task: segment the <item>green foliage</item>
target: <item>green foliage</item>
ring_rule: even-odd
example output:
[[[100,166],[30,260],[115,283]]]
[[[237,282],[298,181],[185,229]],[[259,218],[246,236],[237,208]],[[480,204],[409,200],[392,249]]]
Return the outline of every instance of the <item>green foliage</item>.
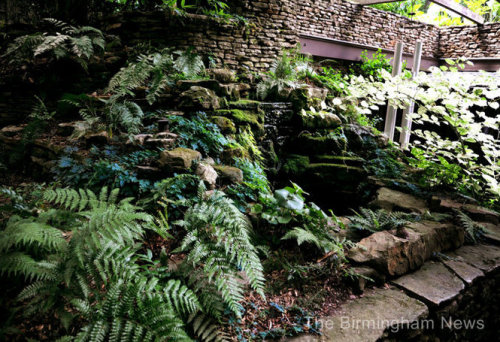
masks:
[[[118,190],[108,192],[104,187],[98,196],[89,190],[54,189],[44,192],[44,199],[57,208],[39,211],[39,216],[25,219],[12,217],[6,229],[0,233],[0,275],[23,277],[29,283],[17,297],[26,316],[47,312],[55,314],[66,329],[71,328],[73,319],[78,318],[76,341],[128,341],[191,340],[187,332],[186,325],[190,316],[199,316],[192,324],[197,336],[204,340],[218,339],[218,333],[206,317],[200,314],[201,307],[197,295],[178,279],[173,278],[161,262],[153,261],[151,251],[145,256],[140,256],[138,243],[147,229],[154,229],[152,216],[142,212],[127,199],[118,202]]]
[[[316,73],[312,73],[310,77],[313,82],[320,87],[329,89],[331,95],[338,96],[345,92],[347,83],[344,77],[341,72],[331,67],[322,67],[322,69]]]
[[[174,52],[170,49],[165,49],[146,55],[139,56],[137,61],[129,64],[112,77],[106,90],[106,92],[115,94],[118,97],[133,95],[137,88],[144,87],[148,88],[146,98],[150,104],[154,103],[160,94],[166,89],[174,84],[176,80],[183,79],[195,79],[201,77],[205,71],[205,67],[200,56],[193,53],[191,49],[183,52],[176,51]]]
[[[259,194],[270,194],[271,192],[270,185],[263,167],[257,162],[244,158],[235,158],[234,162],[234,166],[242,170],[243,172],[243,184],[235,184],[228,187],[225,192],[234,199],[241,211],[245,211],[248,202],[255,202],[259,199]]]
[[[287,97],[287,91],[296,88],[302,84],[298,81],[302,78],[314,74],[314,72],[310,65],[311,59],[304,55],[300,54],[300,47],[295,48],[297,49],[283,51],[282,56],[273,63],[269,72],[265,75],[264,80],[257,85],[257,96],[263,100],[271,96],[280,98]]]
[[[458,221],[465,231],[465,239],[468,243],[475,244],[479,242],[484,239],[485,234],[489,233],[485,227],[471,219],[468,215],[463,212],[459,210],[454,210],[456,217]]]
[[[102,32],[94,27],[86,26],[73,26],[56,19],[49,18],[44,20],[54,28],[52,33],[37,33],[16,38],[9,46],[3,57],[9,57],[11,63],[17,63],[32,62],[37,58],[42,57],[46,57],[57,60],[63,58],[70,58],[74,60],[82,66],[86,71],[88,62],[94,55],[104,52],[105,46],[105,40]]]
[[[344,239],[340,239],[334,235],[333,229],[336,228],[337,223],[331,219],[314,203],[305,203],[304,195],[307,194],[296,184],[292,182],[292,187],[288,187],[275,191],[274,196],[269,194],[262,194],[260,198],[260,203],[253,206],[252,212],[258,215],[272,225],[282,225],[287,227],[287,231],[281,240],[296,239],[299,246],[306,242],[313,245],[323,252],[332,254],[341,262],[346,261],[344,251],[344,245],[348,245],[351,243]]]
[[[189,279],[188,283],[193,287],[198,295],[203,306],[213,315],[220,316],[223,310],[222,303],[226,304],[235,315],[240,316],[240,302],[243,298],[243,286],[241,282],[240,270],[244,272],[252,289],[264,297],[264,278],[261,265],[256,248],[252,243],[250,237],[252,227],[247,217],[241,213],[231,200],[225,197],[219,192],[204,201],[196,204],[187,211],[183,220],[177,223],[188,232],[182,242],[179,251],[188,252],[187,256],[180,268],[182,273]]]
[[[381,49],[378,49],[370,59],[367,54],[367,50],[364,50],[361,55],[362,64],[359,67],[359,73],[363,76],[367,78],[371,76],[376,80],[382,80],[381,71],[382,69],[388,72],[392,72],[392,67],[390,61],[385,54],[383,54]],[[352,71],[350,72],[356,73],[356,71]]]
[[[359,212],[354,211],[355,216],[350,216],[348,217],[351,222],[349,225],[350,228],[372,232],[373,233],[385,230],[390,230],[403,228],[407,224],[416,220],[417,219],[414,215],[401,212],[388,212],[382,209],[374,211],[366,208],[360,208]]]
[[[55,180],[66,186],[91,188],[95,190],[105,186],[113,188],[117,187],[121,188],[122,194],[130,196],[146,193],[152,189],[152,181],[139,178],[135,168],[150,159],[158,157],[158,152],[146,150],[123,154],[118,150],[111,146],[107,146],[102,149],[91,148],[88,158],[82,159],[72,156],[78,149],[68,147],[58,161],[52,171],[55,175]]]
[[[170,131],[180,135],[176,141],[179,147],[185,147],[200,151],[207,156],[212,156],[216,158],[220,155],[225,148],[229,146],[229,141],[221,132],[218,126],[210,121],[205,113],[199,112],[194,116],[187,118],[180,116],[169,116],[170,126]]]

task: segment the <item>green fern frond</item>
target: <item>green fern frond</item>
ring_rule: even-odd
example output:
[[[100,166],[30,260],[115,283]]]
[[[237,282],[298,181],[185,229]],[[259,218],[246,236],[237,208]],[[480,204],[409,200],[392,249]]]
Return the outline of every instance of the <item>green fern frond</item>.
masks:
[[[484,238],[484,235],[488,233],[488,231],[485,227],[478,223],[472,220],[468,215],[461,211],[455,209],[454,211],[457,218],[460,224],[465,231],[465,237],[466,241],[470,243],[475,244]]]

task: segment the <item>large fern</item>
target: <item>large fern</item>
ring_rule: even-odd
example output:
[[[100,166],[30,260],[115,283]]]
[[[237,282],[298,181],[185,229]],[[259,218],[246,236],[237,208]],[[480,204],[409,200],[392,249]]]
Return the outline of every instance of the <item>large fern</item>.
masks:
[[[256,249],[250,240],[251,225],[247,217],[236,207],[232,201],[221,194],[217,193],[207,200],[195,205],[187,211],[184,220],[178,223],[187,230],[187,234],[178,250],[189,252],[180,269],[189,279],[205,308],[215,315],[220,315],[222,308],[220,298],[235,314],[240,315],[240,302],[243,298],[244,289],[241,280],[240,270],[244,272],[251,287],[264,297],[264,280],[262,268]],[[212,287],[216,291],[209,291]]]
[[[104,51],[105,47],[105,41],[103,33],[98,29],[88,26],[78,27],[70,25],[56,19],[48,18],[44,21],[54,27],[54,33],[37,33],[16,38],[9,46],[6,52],[3,56],[10,57],[11,62],[24,62],[31,61],[37,57],[42,56],[47,56],[56,59],[70,57],[80,64],[85,69],[87,69],[87,63],[93,56]]]
[[[471,219],[468,215],[463,212],[459,210],[454,210],[456,217],[458,221],[465,231],[465,240],[471,244],[475,244],[483,239],[484,239],[484,235],[488,233],[488,231],[482,224],[478,223]]]
[[[128,95],[133,95],[136,89],[142,87],[148,87],[146,98],[150,104],[154,103],[160,94],[168,87],[173,85],[176,78],[181,74],[181,78],[195,78],[202,74],[205,68],[201,57],[189,51],[185,52],[172,52],[171,49],[165,49],[148,55],[140,55],[137,62],[131,63],[126,67],[122,68],[119,72],[112,77],[106,90],[107,92],[112,93],[120,97]],[[178,57],[173,57],[175,53]]]
[[[418,219],[414,215],[401,212],[388,212],[382,209],[376,210],[376,211],[366,208],[360,208],[359,212],[354,211],[355,215],[348,217],[351,222],[348,226],[351,228],[368,231],[373,233],[385,230],[401,229],[409,223]]]
[[[190,340],[185,325],[193,316],[201,315],[201,308],[197,295],[179,280],[147,270],[157,267],[153,264],[145,265],[143,260],[139,263],[139,247],[138,243],[147,229],[154,229],[151,216],[142,212],[132,204],[131,199],[118,200],[118,190],[108,191],[105,187],[98,195],[88,190],[55,189],[44,192],[44,199],[56,208],[41,211],[38,216],[25,219],[13,217],[4,231],[0,233],[0,274],[24,277],[29,284],[19,295],[19,300],[25,305],[23,311],[27,316],[42,312],[53,312],[61,321],[64,327],[69,328],[73,319],[78,316],[83,327],[76,337],[75,341],[140,341]],[[196,334],[209,340],[219,337],[216,329],[206,320],[192,329]]]

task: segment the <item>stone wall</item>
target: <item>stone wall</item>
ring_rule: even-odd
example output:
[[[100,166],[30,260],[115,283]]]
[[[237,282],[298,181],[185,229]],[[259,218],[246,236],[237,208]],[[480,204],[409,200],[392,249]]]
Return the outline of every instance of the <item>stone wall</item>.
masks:
[[[500,23],[491,23],[480,26],[460,26],[441,28],[440,33],[439,56],[455,58],[462,56],[473,58],[480,58],[491,57],[500,58]]]
[[[297,5],[296,28],[298,33],[340,40],[393,50],[397,41],[405,42],[405,53],[413,53],[414,46],[417,40],[421,40],[423,44],[423,56],[434,57],[438,51],[439,43],[439,28],[431,25],[416,22],[402,16],[365,6],[361,6],[342,0],[307,0],[297,1]]]

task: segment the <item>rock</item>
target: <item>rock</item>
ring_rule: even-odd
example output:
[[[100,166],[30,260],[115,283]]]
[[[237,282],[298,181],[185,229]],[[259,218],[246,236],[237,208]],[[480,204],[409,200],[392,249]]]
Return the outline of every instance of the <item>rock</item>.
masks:
[[[199,88],[199,87],[208,89],[216,93],[219,93],[221,89],[221,86],[218,81],[214,80],[181,80],[177,82],[177,87],[178,87],[180,91],[185,91],[195,87]]]
[[[96,146],[103,146],[109,144],[110,140],[108,133],[105,131],[99,131],[101,132],[85,134],[85,138],[87,147]]]
[[[256,112],[260,110],[261,102],[252,100],[240,99],[242,100],[237,101],[233,101],[229,102],[229,107],[232,109],[251,110],[256,111]]]
[[[140,165],[142,166],[136,166],[135,170],[136,170],[138,177],[138,178],[142,179],[157,180],[163,178],[163,173],[160,168],[148,166],[144,166]]]
[[[368,237],[361,240],[358,244],[359,246],[351,249],[348,253],[348,258],[356,263],[368,265],[387,275],[394,276],[404,274],[421,266],[425,261],[428,254],[425,246],[418,233],[412,231],[408,231],[408,239],[399,238],[387,231],[383,231],[372,234]]]
[[[245,155],[245,151],[240,147],[236,147],[234,148],[230,148],[226,149],[222,152],[221,159],[224,163],[229,163],[227,164],[234,162],[235,157],[236,158],[243,158]]]
[[[310,160],[308,156],[304,155],[290,155],[288,157],[283,165],[283,170],[286,174],[294,176],[298,176],[303,174],[306,170],[310,163]]]
[[[217,125],[223,134],[233,134],[237,132],[236,127],[232,120],[226,117],[222,116],[212,116],[210,119],[213,123]]]
[[[174,139],[163,138],[160,138],[156,139],[147,139],[145,143],[145,147],[149,149],[158,149],[156,148],[165,149],[171,148],[174,145],[176,140]]]
[[[10,126],[3,127],[0,131],[1,134],[7,137],[11,137],[14,136],[23,131],[26,125],[8,125]]]
[[[263,135],[265,131],[264,130],[264,112],[260,110],[256,111],[249,110],[231,109],[225,109],[223,110],[218,110],[213,113],[217,116],[221,116],[230,118],[235,123],[239,125],[250,125],[253,131],[259,135]]]
[[[198,164],[195,172],[197,176],[207,184],[209,189],[214,189],[216,184],[216,182],[218,175],[214,168],[209,164],[207,164],[203,162],[202,162]]]
[[[443,263],[450,269],[465,282],[468,284],[472,284],[475,279],[484,276],[484,274],[481,270],[470,265],[462,261],[455,259],[448,260],[443,260]]]
[[[184,172],[190,170],[194,162],[201,160],[201,153],[197,151],[185,148],[178,148],[168,151],[162,151],[160,155],[159,165],[163,168],[167,168],[171,171],[177,171]]]
[[[484,236],[494,244],[499,245],[500,245],[500,225],[493,224],[488,222],[477,222],[477,223],[485,228],[486,228],[487,232]]]
[[[464,241],[464,236],[463,229],[448,223],[441,223],[429,221],[408,224],[406,231],[408,235],[408,239],[402,239],[387,231],[377,232],[363,239],[359,243],[360,247],[353,248],[348,252],[348,257],[355,262],[371,266],[382,272],[391,276],[402,275],[407,273],[420,267],[436,253],[460,247]]]
[[[243,183],[243,174],[242,170],[235,167],[228,166],[224,165],[214,165],[214,169],[216,170],[222,181],[223,181],[227,184]]]
[[[236,81],[236,75],[234,71],[227,69],[210,69],[208,72],[214,79],[221,83],[232,83]]]
[[[481,270],[485,273],[489,273],[497,270],[500,266],[500,247],[496,246],[481,244],[470,246],[464,246],[454,252],[446,253],[449,257],[453,259],[457,259],[465,262]]]
[[[147,140],[153,137],[153,135],[151,134],[137,134],[132,137],[131,143],[143,146]]]
[[[355,275],[354,280],[354,288],[357,293],[361,293],[364,292],[366,285],[370,283],[372,284],[383,285],[386,279],[385,275],[378,272],[374,269],[370,267],[364,266],[359,267],[355,267],[351,268],[352,273]]]
[[[301,116],[302,120],[302,123],[305,128],[316,129],[328,129],[335,128],[341,125],[342,123],[341,119],[335,114],[322,111],[316,112],[307,111]]]
[[[398,191],[383,187],[378,190],[377,193],[376,199],[369,203],[371,207],[384,209],[388,211],[397,211],[412,212],[420,214],[423,214],[428,211],[427,205],[425,201],[421,199],[415,197]]]
[[[465,198],[463,202],[458,201],[447,197],[437,196],[433,196],[431,200],[431,209],[437,211],[451,211],[454,209],[462,211],[473,219],[477,221],[486,222],[491,223],[496,225],[500,224],[500,215],[499,213],[489,209],[481,207],[477,205],[469,203],[465,203]]]
[[[428,303],[438,306],[455,298],[465,287],[463,281],[459,278],[440,262],[427,262],[421,269],[417,271],[394,280],[393,283],[402,288],[413,293]]]
[[[289,339],[289,341],[299,342],[312,341],[331,341],[354,342],[373,342],[383,340],[384,332],[389,331],[399,331],[406,326],[410,326],[427,317],[429,313],[427,306],[419,300],[410,297],[397,289],[392,288],[388,289],[376,289],[365,294],[363,298],[358,298],[345,304],[339,314],[321,319],[322,332],[322,336],[301,336]]]
[[[213,90],[197,86],[192,86],[190,89],[180,94],[180,107],[190,110],[195,110],[199,109],[206,110],[214,110],[219,109],[220,106],[219,99]]]

